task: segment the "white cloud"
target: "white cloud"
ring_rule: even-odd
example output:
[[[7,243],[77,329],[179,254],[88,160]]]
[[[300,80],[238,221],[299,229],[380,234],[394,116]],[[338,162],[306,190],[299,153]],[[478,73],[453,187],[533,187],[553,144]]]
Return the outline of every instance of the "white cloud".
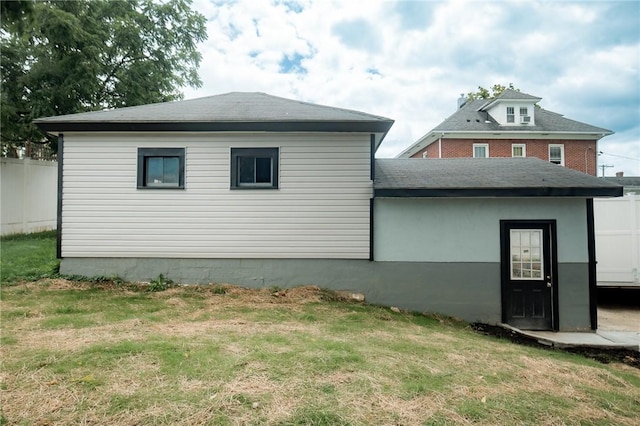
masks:
[[[204,85],[199,89],[185,88],[185,97],[191,98],[233,91],[260,91],[279,96],[362,111],[393,118],[396,122],[378,152],[378,156],[394,156],[453,113],[458,96],[482,86],[512,83],[523,91],[543,98],[544,107],[573,119],[616,131],[615,135],[604,138],[600,146],[605,153],[640,159],[640,23],[628,16],[640,13],[640,3],[593,2],[441,1],[437,2],[375,1],[275,1],[241,0],[217,4],[209,0],[195,0],[193,7],[209,18],[208,27],[209,39],[202,46],[203,61],[200,72]],[[640,161],[615,159],[627,174],[640,175]],[[304,73],[283,72],[284,57],[297,62]]]

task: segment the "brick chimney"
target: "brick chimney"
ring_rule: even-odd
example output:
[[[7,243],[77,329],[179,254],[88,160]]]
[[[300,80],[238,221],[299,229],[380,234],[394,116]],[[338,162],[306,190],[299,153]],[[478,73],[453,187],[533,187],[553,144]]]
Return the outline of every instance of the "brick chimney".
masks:
[[[457,108],[459,109],[463,107],[466,103],[468,99],[466,98],[464,93],[462,93],[458,99],[457,102]]]
[[[622,178],[624,176],[624,172],[620,171],[621,172],[616,172],[616,177],[618,178]]]

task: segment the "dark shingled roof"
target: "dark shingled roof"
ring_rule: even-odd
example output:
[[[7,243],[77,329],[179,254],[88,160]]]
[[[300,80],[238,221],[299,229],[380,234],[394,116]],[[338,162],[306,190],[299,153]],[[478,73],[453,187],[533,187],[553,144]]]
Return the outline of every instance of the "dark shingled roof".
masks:
[[[578,197],[622,196],[622,187],[598,178],[535,158],[456,158],[454,159],[382,159],[376,160],[374,191],[376,197],[479,197],[570,196]]]
[[[360,131],[378,133],[386,133],[394,123],[391,119],[357,111],[314,104],[292,100],[256,92],[233,92],[224,94],[188,100],[144,105],[139,106],[42,118],[33,121],[44,131],[131,131],[150,130],[237,131]]]
[[[485,132],[570,132],[586,133],[607,134],[613,133],[612,131],[566,118],[559,114],[536,107],[535,114],[535,125],[518,126],[510,125],[506,126],[498,124],[487,112],[482,109],[487,104],[487,100],[474,100],[468,102],[461,108],[441,123],[431,130],[431,132],[468,132],[472,131]]]

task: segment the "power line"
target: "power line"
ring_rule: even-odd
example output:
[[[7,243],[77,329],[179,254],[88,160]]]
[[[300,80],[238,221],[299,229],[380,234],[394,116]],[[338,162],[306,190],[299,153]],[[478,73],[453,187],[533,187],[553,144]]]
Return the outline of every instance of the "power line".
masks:
[[[601,155],[606,155],[620,158],[627,159],[631,160],[640,161],[640,158],[629,157],[613,154],[606,153],[602,151],[599,151],[598,154]]]

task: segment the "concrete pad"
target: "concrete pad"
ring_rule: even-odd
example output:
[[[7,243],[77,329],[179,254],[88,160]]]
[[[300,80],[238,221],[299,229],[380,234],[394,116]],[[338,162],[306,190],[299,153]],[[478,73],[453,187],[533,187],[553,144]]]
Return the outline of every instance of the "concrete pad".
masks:
[[[637,346],[640,347],[640,332],[626,331],[608,331],[598,330],[598,334],[607,339],[615,342],[619,342]]]
[[[522,335],[535,339],[540,343],[548,346],[562,348],[580,347],[587,348],[616,349],[627,349],[640,351],[640,333],[629,331],[609,331],[587,332],[560,332],[538,331],[521,330],[508,325],[502,325],[502,326]]]

